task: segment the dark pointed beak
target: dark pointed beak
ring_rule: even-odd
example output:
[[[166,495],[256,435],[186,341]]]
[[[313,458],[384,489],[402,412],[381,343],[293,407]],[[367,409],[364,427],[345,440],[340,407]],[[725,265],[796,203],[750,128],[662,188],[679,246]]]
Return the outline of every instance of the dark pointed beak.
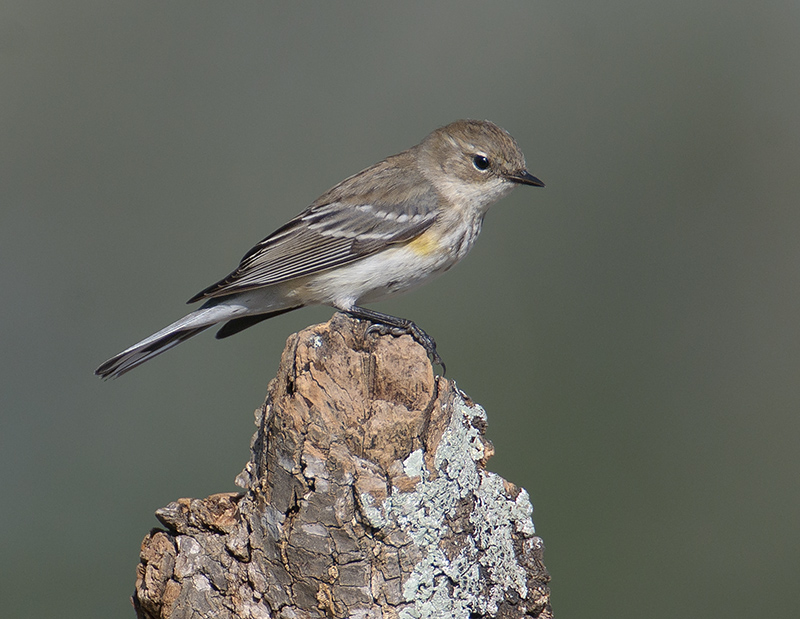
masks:
[[[544,187],[545,185],[543,182],[525,170],[520,172],[506,175],[506,179],[515,183],[539,187]]]

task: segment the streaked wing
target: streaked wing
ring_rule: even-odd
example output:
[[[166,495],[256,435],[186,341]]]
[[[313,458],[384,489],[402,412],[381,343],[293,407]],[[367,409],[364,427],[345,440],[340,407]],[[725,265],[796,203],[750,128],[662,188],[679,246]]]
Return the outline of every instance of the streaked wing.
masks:
[[[270,285],[322,271],[358,260],[384,249],[389,245],[411,240],[432,225],[436,217],[437,196],[432,192],[418,194],[406,203],[388,205],[379,203],[349,204],[339,201],[315,204],[259,243],[244,256],[238,268],[227,277],[199,293],[188,302]]]

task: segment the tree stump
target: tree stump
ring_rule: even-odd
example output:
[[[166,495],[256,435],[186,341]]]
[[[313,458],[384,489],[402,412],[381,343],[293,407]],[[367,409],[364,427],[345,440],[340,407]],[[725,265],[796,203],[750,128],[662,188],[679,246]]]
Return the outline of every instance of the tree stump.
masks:
[[[140,619],[247,618],[311,619],[325,617],[375,619],[518,617],[552,618],[542,540],[535,536],[528,493],[484,469],[494,447],[484,438],[487,415],[449,380],[435,376],[423,349],[409,337],[366,335],[367,324],[338,313],[328,323],[311,327],[289,337],[276,378],[271,381],[265,403],[255,412],[257,430],[251,442],[251,459],[236,481],[246,492],[219,494],[203,499],[181,499],[155,512],[165,529],[153,529],[143,541],[133,604]]]

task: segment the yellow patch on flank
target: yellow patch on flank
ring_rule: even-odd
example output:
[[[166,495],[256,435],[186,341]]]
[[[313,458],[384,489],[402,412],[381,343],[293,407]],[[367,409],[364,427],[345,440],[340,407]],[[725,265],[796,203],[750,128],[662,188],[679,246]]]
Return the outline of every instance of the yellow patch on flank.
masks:
[[[438,250],[440,246],[440,238],[438,234],[428,230],[423,233],[408,243],[407,247],[419,256],[426,256]]]

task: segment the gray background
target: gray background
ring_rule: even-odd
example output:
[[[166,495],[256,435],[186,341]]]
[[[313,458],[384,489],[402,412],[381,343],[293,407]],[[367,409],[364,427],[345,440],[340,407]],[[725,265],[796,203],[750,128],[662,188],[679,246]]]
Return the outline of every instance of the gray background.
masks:
[[[283,316],[221,343],[207,333],[114,382],[102,383],[91,372],[101,361],[182,315],[186,298],[232,270],[246,250],[345,176],[419,141],[431,129],[461,117],[490,118],[513,133],[546,189],[519,188],[489,213],[481,239],[467,260],[436,283],[375,308],[412,318],[437,338],[451,378],[487,409],[497,454],[490,467],[530,491],[552,578],[553,603],[558,617],[796,617],[800,572],[800,372],[800,212],[800,2],[519,2],[401,3],[105,2],[5,2],[0,9],[0,203],[0,281],[4,295],[0,358],[0,597],[3,617],[132,617],[129,601],[141,538],[157,523],[152,512],[175,498],[235,490],[233,479],[247,460],[253,410],[261,403],[288,334],[331,316],[319,307]]]

